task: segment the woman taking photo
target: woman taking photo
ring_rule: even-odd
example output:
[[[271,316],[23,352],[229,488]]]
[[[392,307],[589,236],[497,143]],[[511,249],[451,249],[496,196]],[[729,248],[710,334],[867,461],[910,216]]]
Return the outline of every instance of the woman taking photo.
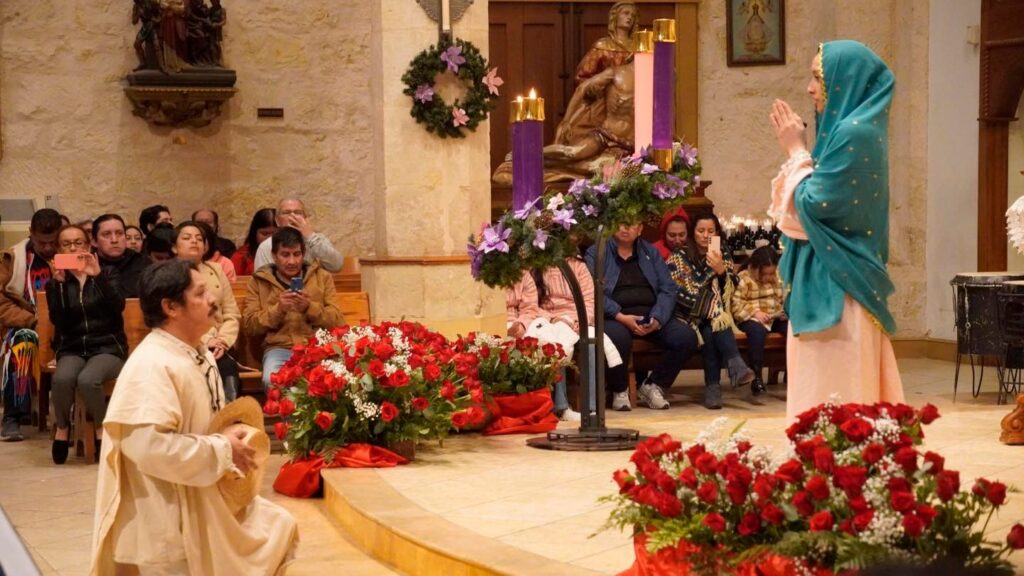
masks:
[[[127,356],[127,344],[122,315],[126,301],[102,273],[96,256],[89,252],[90,242],[84,230],[75,226],[64,226],[58,233],[58,256],[52,281],[47,286],[46,295],[50,319],[54,326],[53,348],[57,359],[51,394],[55,415],[55,433],[52,445],[52,458],[55,464],[65,464],[68,455],[71,407],[77,390],[83,398],[87,412],[92,415],[95,426],[96,453],[99,452],[107,403],[103,383],[116,378]]]
[[[239,390],[239,372],[237,362],[227,353],[236,342],[239,332],[241,314],[233,294],[231,285],[220,265],[204,260],[210,251],[206,238],[212,238],[212,230],[205,224],[193,221],[185,221],[175,228],[174,250],[176,258],[196,263],[206,282],[207,291],[214,296],[217,309],[214,319],[214,327],[203,337],[203,343],[211,350],[223,381],[225,400],[229,402],[236,398]]]

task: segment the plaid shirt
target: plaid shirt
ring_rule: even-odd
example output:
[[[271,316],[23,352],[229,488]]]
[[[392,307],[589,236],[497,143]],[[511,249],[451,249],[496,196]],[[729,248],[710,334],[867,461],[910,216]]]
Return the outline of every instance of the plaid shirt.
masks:
[[[732,296],[732,312],[735,322],[739,323],[751,319],[754,313],[759,310],[764,312],[773,318],[783,315],[783,296],[781,283],[777,282],[773,284],[758,284],[747,269],[739,273],[739,284]]]

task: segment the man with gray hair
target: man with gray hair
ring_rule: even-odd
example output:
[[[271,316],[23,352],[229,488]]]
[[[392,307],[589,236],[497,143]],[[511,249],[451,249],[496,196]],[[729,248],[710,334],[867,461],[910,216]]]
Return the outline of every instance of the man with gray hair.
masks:
[[[314,231],[307,218],[303,202],[294,198],[287,198],[280,201],[278,207],[276,215],[276,223],[280,228],[289,227],[298,230],[302,235],[305,245],[305,260],[308,263],[318,259],[322,268],[330,272],[337,272],[341,270],[343,263],[343,257],[324,234]],[[258,247],[254,262],[254,269],[258,269],[273,263],[271,238],[267,238]]]

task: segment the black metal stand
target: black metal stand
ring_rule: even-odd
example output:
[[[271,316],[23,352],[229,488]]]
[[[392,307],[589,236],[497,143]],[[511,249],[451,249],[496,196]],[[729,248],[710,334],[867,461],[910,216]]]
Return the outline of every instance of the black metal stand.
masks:
[[[557,266],[570,287],[579,320],[580,338],[577,353],[577,363],[579,367],[581,425],[577,431],[553,431],[542,437],[527,439],[527,445],[537,448],[572,451],[598,451],[631,450],[642,438],[637,430],[627,429],[608,429],[605,425],[605,399],[604,308],[604,263],[607,240],[603,227],[598,228],[594,281],[594,305],[595,327],[593,338],[589,334],[585,304],[578,281],[566,262],[562,262]],[[595,351],[596,412],[592,415],[590,411],[590,383],[588,351],[592,344]]]

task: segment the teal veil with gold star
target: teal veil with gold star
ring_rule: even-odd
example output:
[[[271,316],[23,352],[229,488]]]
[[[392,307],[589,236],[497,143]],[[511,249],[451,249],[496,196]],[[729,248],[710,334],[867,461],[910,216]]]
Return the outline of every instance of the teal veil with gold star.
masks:
[[[843,40],[822,45],[822,70],[826,100],[823,112],[817,115],[816,143],[812,152],[814,172],[800,183],[795,193],[795,206],[809,240],[784,239],[784,251],[778,270],[788,291],[785,304],[794,334],[825,330],[841,321],[845,295],[849,295],[869,312],[887,333],[895,332],[895,322],[887,306],[887,299],[895,289],[886,269],[888,258],[889,195],[888,182],[888,121],[895,80],[889,68],[875,53],[859,42]]]

